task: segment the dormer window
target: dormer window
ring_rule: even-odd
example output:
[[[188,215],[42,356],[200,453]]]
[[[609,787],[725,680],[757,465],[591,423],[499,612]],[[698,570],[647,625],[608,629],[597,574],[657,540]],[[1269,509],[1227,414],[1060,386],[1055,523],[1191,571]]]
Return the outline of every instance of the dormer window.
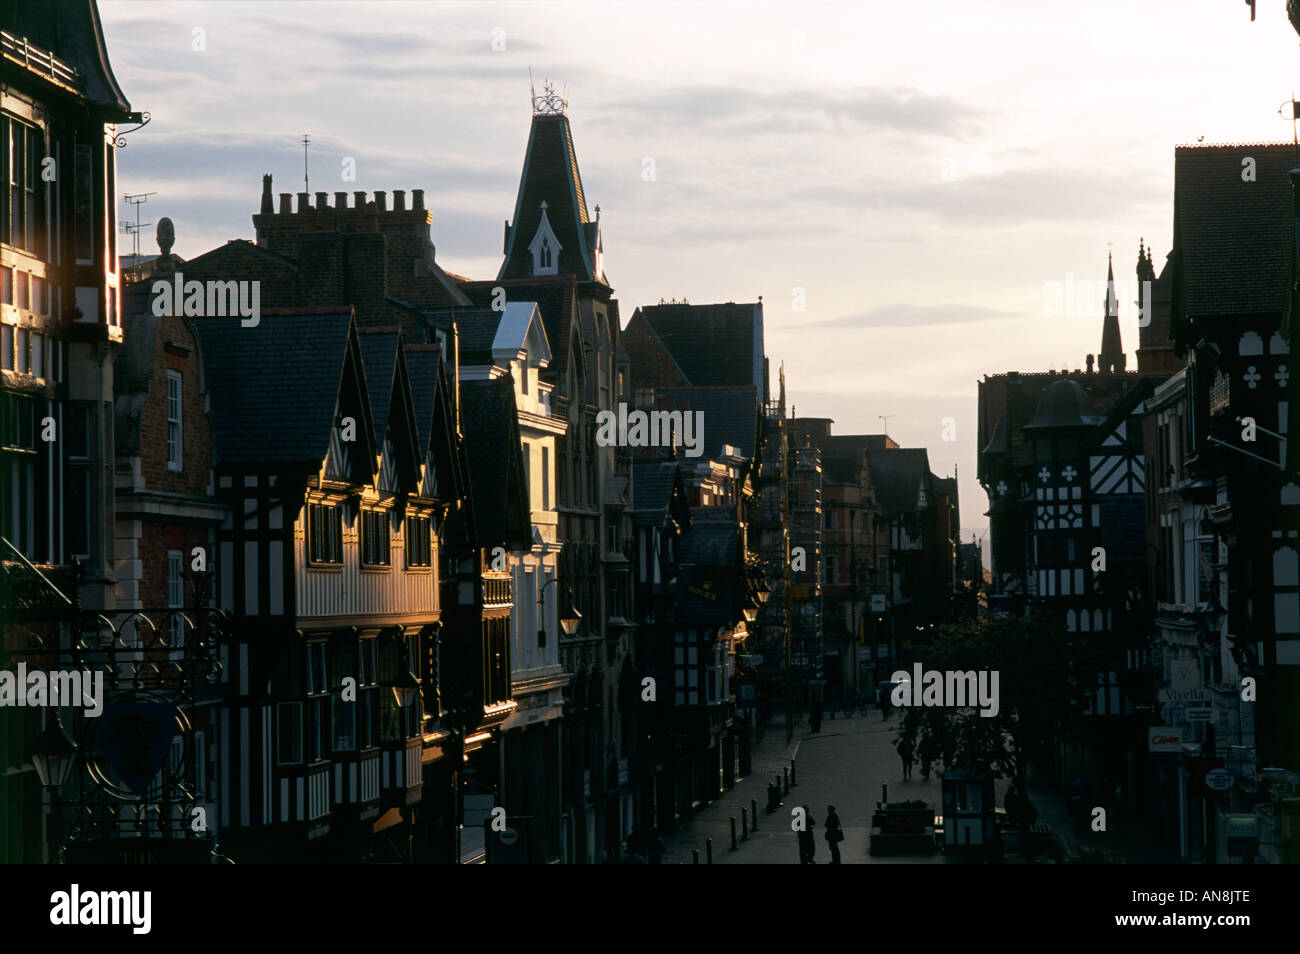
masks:
[[[541,204],[541,219],[536,232],[529,246],[529,250],[533,258],[533,275],[557,275],[558,256],[562,248],[549,222],[547,214],[547,204],[544,200]]]

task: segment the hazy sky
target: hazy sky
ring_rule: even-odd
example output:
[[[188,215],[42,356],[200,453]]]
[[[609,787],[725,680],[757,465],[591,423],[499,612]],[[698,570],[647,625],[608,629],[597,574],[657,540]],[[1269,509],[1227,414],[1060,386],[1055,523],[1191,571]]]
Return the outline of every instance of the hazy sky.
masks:
[[[676,296],[696,303],[763,298],[772,369],[785,362],[790,397],[801,415],[833,417],[835,434],[888,431],[901,445],[927,447],[936,474],[960,467],[963,538],[984,530],[987,500],[976,481],[976,383],[984,373],[1079,366],[1100,347],[1101,313],[1046,315],[1044,284],[1104,280],[1108,243],[1114,243],[1118,280],[1132,282],[1139,236],[1152,245],[1159,270],[1171,241],[1174,145],[1187,143],[1287,141],[1293,130],[1276,112],[1300,81],[1300,47],[1279,0],[1260,0],[1256,23],[1242,0],[931,0],[818,3],[652,3],[252,2],[176,3],[99,0],[113,68],[133,107],[154,117],[119,153],[120,192],[159,192],[142,209],[142,220],[174,219],[178,254],[189,258],[231,238],[251,238],[262,173],[273,173],[276,192],[302,192],[302,133],[311,135],[311,191],[425,189],[439,264],[475,279],[496,277],[504,220],[512,215],[530,120],[528,72],[569,88],[569,113],[588,202],[601,204],[606,270],[627,319],[638,305]],[[1122,331],[1131,367],[1138,340],[1131,294],[1121,296]],[[343,157],[355,158],[356,181],[341,179]],[[942,440],[946,417],[954,418],[956,441]]]

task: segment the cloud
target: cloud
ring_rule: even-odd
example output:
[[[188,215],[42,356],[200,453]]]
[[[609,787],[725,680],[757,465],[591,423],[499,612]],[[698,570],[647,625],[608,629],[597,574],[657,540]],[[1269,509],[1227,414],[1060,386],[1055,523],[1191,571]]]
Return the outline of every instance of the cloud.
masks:
[[[1136,170],[1124,175],[1065,169],[1015,169],[993,174],[947,181],[926,175],[926,182],[888,183],[872,180],[852,184],[841,182],[805,186],[795,191],[795,196],[805,201],[837,207],[850,206],[862,211],[928,213],[954,225],[983,227],[1068,220],[1074,222],[1113,220],[1115,208],[1149,206],[1161,209],[1167,184],[1156,177],[1156,170]]]
[[[676,128],[695,128],[706,125],[733,133],[738,130],[770,136],[775,130],[788,130],[792,125],[807,129],[818,123],[828,132],[845,123],[909,133],[967,139],[981,131],[984,113],[956,99],[905,87],[861,89],[838,95],[807,89],[769,93],[733,86],[701,85],[640,89],[633,98],[607,101],[596,106],[596,118],[601,121],[632,122]]]
[[[849,329],[889,327],[912,327],[926,325],[943,325],[998,320],[1017,316],[1014,312],[971,305],[955,304],[925,305],[894,304],[879,306],[863,311],[815,322],[773,330],[777,332],[786,331],[798,333],[809,327],[825,327]]]

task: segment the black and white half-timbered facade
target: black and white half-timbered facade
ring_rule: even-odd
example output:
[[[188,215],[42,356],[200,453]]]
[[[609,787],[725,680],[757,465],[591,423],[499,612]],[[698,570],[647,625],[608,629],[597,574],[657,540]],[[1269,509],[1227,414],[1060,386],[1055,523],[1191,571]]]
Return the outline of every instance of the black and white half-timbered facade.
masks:
[[[211,397],[217,494],[229,511],[217,534],[217,604],[235,615],[235,638],[223,663],[228,698],[221,714],[220,812],[226,852],[237,860],[269,860],[282,857],[407,860],[411,837],[373,838],[374,834],[414,824],[422,799],[422,764],[426,718],[416,675],[439,630],[438,537],[443,510],[436,498],[424,495],[431,486],[399,334],[383,328],[360,335],[350,310],[266,312],[254,328],[220,317],[198,321]]]

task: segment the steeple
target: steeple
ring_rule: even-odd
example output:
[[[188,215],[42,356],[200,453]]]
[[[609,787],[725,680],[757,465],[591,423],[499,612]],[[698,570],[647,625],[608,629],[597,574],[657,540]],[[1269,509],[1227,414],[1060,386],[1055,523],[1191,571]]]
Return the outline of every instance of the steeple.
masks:
[[[580,282],[605,282],[599,256],[600,224],[589,217],[567,110],[568,96],[556,93],[548,81],[543,96],[534,95],[531,128],[512,221],[505,223],[504,260],[497,279],[530,278],[538,274],[575,275]],[[552,259],[545,258],[548,250],[554,254]]]
[[[1125,371],[1126,358],[1122,347],[1118,315],[1118,300],[1115,291],[1112,254],[1108,253],[1108,269],[1106,302],[1101,349],[1098,358],[1098,373],[1120,373]]]

